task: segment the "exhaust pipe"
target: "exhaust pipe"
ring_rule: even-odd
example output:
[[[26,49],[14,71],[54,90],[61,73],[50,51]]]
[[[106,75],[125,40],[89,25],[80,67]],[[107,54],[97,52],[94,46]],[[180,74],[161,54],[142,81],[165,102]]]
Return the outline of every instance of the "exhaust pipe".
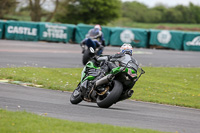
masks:
[[[134,91],[133,90],[129,90],[125,92],[125,94],[120,97],[118,101],[121,101],[129,98],[133,95]]]
[[[96,87],[103,84],[108,83],[113,77],[113,75],[111,74],[107,74],[109,75],[105,76],[102,78],[96,81],[95,85]]]
[[[130,97],[133,95],[134,91],[133,90],[129,90],[127,93],[127,96]]]

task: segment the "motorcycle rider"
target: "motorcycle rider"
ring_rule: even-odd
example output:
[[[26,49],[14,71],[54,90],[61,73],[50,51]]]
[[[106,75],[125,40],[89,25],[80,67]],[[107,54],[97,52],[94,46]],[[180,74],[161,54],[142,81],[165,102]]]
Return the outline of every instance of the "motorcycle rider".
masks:
[[[82,47],[82,52],[83,54],[85,49],[84,47],[88,40],[89,39],[90,39],[96,44],[96,48],[98,48],[97,55],[101,55],[104,49],[105,45],[105,41],[103,33],[101,30],[102,29],[100,25],[98,24],[94,26],[94,28],[89,30],[88,34],[87,34],[85,39],[81,42],[80,46]]]
[[[101,66],[101,70],[102,68],[105,72],[106,73],[110,72],[110,70],[111,70],[116,67],[117,67],[115,63],[114,62],[119,58],[121,58],[125,56],[125,54],[129,55],[133,61],[134,60],[136,63],[137,64],[138,64],[136,60],[132,57],[133,52],[133,48],[132,48],[131,44],[124,43],[120,48],[120,52],[117,53],[117,54],[109,56],[106,57],[108,58],[100,57],[94,57],[97,62],[96,64],[99,64]],[[103,60],[103,64],[102,62]],[[102,59],[103,58],[105,59]]]

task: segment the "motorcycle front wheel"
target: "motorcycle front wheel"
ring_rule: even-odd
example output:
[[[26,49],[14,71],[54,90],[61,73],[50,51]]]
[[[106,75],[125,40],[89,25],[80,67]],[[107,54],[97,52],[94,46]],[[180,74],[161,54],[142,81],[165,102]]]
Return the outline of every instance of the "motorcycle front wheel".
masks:
[[[98,106],[102,108],[108,108],[118,101],[118,100],[121,95],[123,88],[122,84],[118,81],[116,80],[114,80],[113,83],[112,89],[111,87],[104,95],[100,95],[97,97],[97,101],[96,101]]]
[[[87,61],[88,62],[90,58],[90,53],[89,49],[88,49],[84,51],[82,61],[83,65],[86,65]]]
[[[78,86],[73,92],[71,95],[70,100],[71,103],[73,104],[77,104],[81,102],[83,100],[81,95],[82,95],[81,91],[80,90],[80,86]]]

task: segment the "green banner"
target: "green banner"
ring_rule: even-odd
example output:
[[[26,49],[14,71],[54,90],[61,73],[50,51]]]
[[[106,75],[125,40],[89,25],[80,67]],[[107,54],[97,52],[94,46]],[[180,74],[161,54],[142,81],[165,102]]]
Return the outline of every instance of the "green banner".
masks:
[[[39,38],[38,31],[38,24],[33,22],[27,22],[11,21],[7,21],[5,24],[5,38],[8,39],[13,40],[17,40],[34,41],[38,41],[38,36]]]
[[[0,39],[4,38],[3,37],[4,30],[4,26],[5,22],[0,20]]]
[[[186,31],[184,38],[183,45],[184,43],[184,50],[193,51],[200,51],[200,32],[189,32],[187,33]]]
[[[75,37],[75,42],[77,43],[81,43],[81,42],[86,36],[86,35],[90,29],[94,28],[95,27],[91,25],[79,24],[78,24],[76,28]],[[104,35],[105,43],[107,45],[109,44],[110,36],[110,29],[111,28],[102,26],[102,31]]]
[[[60,42],[64,42],[66,43],[73,39],[74,35],[75,25],[69,24],[61,24],[45,23],[39,23],[39,40],[49,41]]]
[[[184,32],[180,31],[176,31],[162,30],[150,30],[150,42],[149,40],[150,45],[155,45],[164,47],[178,50],[182,50],[183,48],[183,42]]]
[[[110,43],[111,45],[120,46],[124,43],[128,43],[135,47],[148,47],[148,34],[147,30],[143,29],[131,28],[112,28],[111,32]]]

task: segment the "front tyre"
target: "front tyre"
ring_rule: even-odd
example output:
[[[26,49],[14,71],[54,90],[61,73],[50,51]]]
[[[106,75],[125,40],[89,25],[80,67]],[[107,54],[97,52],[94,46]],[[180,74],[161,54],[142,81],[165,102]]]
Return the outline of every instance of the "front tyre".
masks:
[[[86,65],[87,61],[88,62],[90,58],[90,53],[89,49],[88,49],[84,51],[82,61],[83,65]]]
[[[77,104],[81,102],[82,100],[80,88],[80,86],[78,86],[73,92],[71,95],[70,100],[71,103],[73,104]]]
[[[121,95],[123,88],[122,84],[118,81],[116,80],[114,80],[113,83],[113,87],[109,89],[109,91],[105,94],[102,96],[98,96],[97,99],[97,105],[102,108],[108,108],[118,101],[118,100]]]

